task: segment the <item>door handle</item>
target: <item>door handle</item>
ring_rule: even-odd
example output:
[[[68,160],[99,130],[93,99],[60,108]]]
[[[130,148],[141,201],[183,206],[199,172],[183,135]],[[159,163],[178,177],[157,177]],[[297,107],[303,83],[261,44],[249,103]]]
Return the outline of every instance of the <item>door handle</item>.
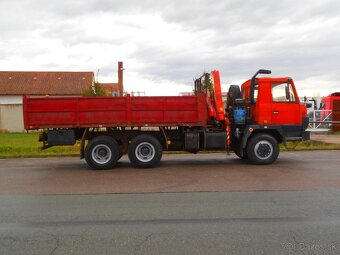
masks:
[[[276,115],[279,114],[279,111],[275,110],[273,113]]]

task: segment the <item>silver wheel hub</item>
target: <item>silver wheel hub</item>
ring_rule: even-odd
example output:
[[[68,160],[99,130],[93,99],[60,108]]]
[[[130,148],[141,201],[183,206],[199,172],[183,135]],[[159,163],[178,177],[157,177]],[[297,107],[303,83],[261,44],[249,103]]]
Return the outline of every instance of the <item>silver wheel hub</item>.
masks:
[[[273,147],[271,143],[267,141],[260,141],[255,145],[254,150],[256,157],[262,160],[265,160],[271,157],[273,153]]]
[[[142,142],[136,147],[135,151],[135,155],[139,161],[144,162],[148,162],[150,161],[154,158],[155,154],[155,150],[154,146],[150,143],[146,142]]]
[[[112,158],[112,154],[111,150],[107,145],[103,144],[98,144],[100,145],[96,145],[92,150],[92,159],[98,164],[104,164],[108,163],[111,159]]]

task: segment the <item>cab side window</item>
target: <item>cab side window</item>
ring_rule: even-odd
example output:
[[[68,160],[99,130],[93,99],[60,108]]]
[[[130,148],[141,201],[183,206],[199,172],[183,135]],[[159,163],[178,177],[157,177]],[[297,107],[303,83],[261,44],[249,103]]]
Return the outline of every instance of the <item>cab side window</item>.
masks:
[[[273,84],[272,85],[272,96],[273,102],[296,102],[294,92],[290,83],[275,83]]]

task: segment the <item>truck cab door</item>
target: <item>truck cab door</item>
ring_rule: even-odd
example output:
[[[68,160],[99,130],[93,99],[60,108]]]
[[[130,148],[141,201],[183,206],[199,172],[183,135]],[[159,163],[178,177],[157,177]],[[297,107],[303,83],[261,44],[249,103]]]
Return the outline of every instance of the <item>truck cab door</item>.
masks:
[[[272,111],[271,115],[272,125],[284,125],[283,126],[297,125],[302,123],[301,113],[300,112],[300,103],[293,85],[289,79],[285,82],[275,83],[274,81],[272,84]]]

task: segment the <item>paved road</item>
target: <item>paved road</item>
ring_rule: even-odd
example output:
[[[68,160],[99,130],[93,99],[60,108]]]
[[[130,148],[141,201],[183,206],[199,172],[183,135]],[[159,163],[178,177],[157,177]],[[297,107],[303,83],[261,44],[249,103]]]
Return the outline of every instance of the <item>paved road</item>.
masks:
[[[340,151],[314,151],[310,152],[293,152],[281,153],[275,165],[259,166],[250,165],[232,155],[228,157],[223,154],[171,155],[164,155],[161,166],[151,169],[135,169],[129,163],[127,157],[123,157],[116,169],[108,171],[95,171],[88,168],[85,162],[75,158],[16,159],[6,160],[0,160],[0,194],[15,194],[20,195],[33,194],[88,194],[166,192],[239,191],[284,190],[312,190],[326,188],[340,189]]]
[[[340,151],[314,151],[314,152],[282,153],[276,164],[268,166],[251,166],[233,156],[227,157],[221,154],[183,155],[167,155],[158,168],[144,170],[132,168],[125,157],[115,170],[98,172],[89,169],[84,162],[74,158],[28,159],[0,160],[0,255],[33,254],[82,254],[282,254],[340,254]],[[99,194],[101,193],[145,193],[143,194]]]
[[[235,254],[340,254],[340,191],[280,191],[278,192],[242,192],[145,194],[46,196],[0,196],[0,255],[30,254],[79,254],[83,255],[94,254]]]
[[[312,133],[311,136],[311,140],[324,142],[334,144],[340,144],[340,134],[324,134]]]

